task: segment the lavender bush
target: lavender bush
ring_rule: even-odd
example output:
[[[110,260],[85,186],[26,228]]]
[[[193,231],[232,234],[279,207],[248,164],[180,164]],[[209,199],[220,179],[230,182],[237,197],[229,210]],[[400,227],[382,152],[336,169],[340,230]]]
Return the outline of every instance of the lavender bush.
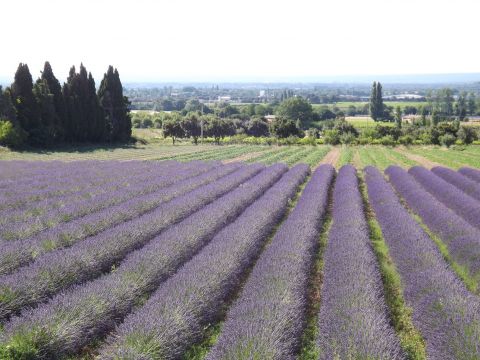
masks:
[[[57,192],[44,197],[39,195],[40,191],[36,190],[33,186],[26,190],[16,185],[12,185],[9,189],[11,193],[16,192],[20,192],[25,197],[27,192],[30,195],[28,201],[20,203],[17,198],[16,206],[11,206],[7,209],[0,212],[2,216],[1,223],[23,220],[33,216],[37,217],[46,213],[51,209],[58,209],[70,202],[85,200],[102,194],[109,191],[122,187],[128,189],[135,184],[140,184],[150,178],[165,175],[165,173],[170,173],[182,168],[180,164],[172,162],[166,166],[153,165],[148,170],[134,171],[123,173],[124,169],[121,167],[118,169],[112,168],[109,175],[99,175],[92,177],[94,174],[86,173],[86,176],[68,176],[61,184],[57,184],[59,180],[53,180],[49,183],[49,187],[55,187]]]
[[[426,169],[421,167],[416,166],[409,169],[409,172],[415,179],[419,183],[430,193],[442,203],[446,206],[450,208],[472,225],[480,229],[480,203],[457,188],[453,185]]]
[[[389,247],[389,252],[395,263],[401,277],[406,304],[413,309],[413,320],[415,325],[421,332],[425,340],[429,359],[480,359],[480,304],[478,298],[467,291],[465,287],[448,267],[435,244],[410,215],[400,203],[392,188],[388,184],[378,170],[368,166],[365,170],[369,197],[377,219],[380,224],[384,238]],[[388,171],[394,179],[400,169],[396,168]],[[397,182],[402,182],[402,178],[398,178]]]
[[[217,343],[206,359],[294,359],[305,320],[305,311],[308,281],[323,219],[328,205],[328,193],[335,171],[331,165],[322,165],[316,170],[293,211],[277,232],[271,243],[259,258],[239,298],[228,313],[227,318]]]
[[[466,267],[471,275],[478,280],[480,276],[480,231],[472,226],[452,210],[445,206],[432,195],[425,190],[413,177],[404,170],[396,166],[391,166],[384,171],[389,177],[390,181],[398,193],[403,197],[410,208],[421,217],[422,221],[430,228],[430,230],[440,237],[447,246],[450,254],[456,262]]]
[[[164,203],[206,184],[229,174],[241,166],[237,163],[219,167],[194,177],[190,177],[177,182],[173,185],[163,188],[155,192],[136,197],[125,202],[62,224],[23,241],[7,242],[0,243],[0,275],[8,274],[19,267],[25,265],[41,255],[59,248],[70,246],[86,237],[95,235],[113,226],[140,216]],[[172,176],[171,180],[180,180],[179,176]]]
[[[150,358],[172,359],[180,356],[193,341],[197,340],[202,336],[204,326],[215,320],[222,311],[222,307],[227,298],[238,286],[243,274],[250,265],[267,237],[286,210],[289,200],[293,197],[298,186],[306,178],[309,168],[305,165],[297,165],[286,174],[258,200],[254,203],[234,222],[220,231],[206,247],[163,284],[152,296],[143,307],[128,317],[118,329],[116,336],[111,337],[108,345],[101,352],[100,358],[107,359],[129,358],[133,359]]]
[[[465,176],[460,173],[450,169],[442,167],[434,167],[431,171],[444,180],[455,186],[462,191],[475,199],[480,201],[480,184],[466,176]]]
[[[121,260],[130,252],[144,245],[162,230],[183,219],[236,187],[256,174],[263,168],[260,164],[244,168],[210,184],[201,187],[161,205],[154,210],[135,219],[118,225],[95,236],[87,238],[69,248],[56,250],[41,256],[28,266],[20,268],[18,272],[0,277],[0,319],[4,318],[26,306],[40,302],[68,286],[91,279],[110,269],[112,265]],[[269,171],[269,176],[275,176],[275,172]]]
[[[142,248],[131,253],[115,271],[96,280],[79,286],[60,294],[44,305],[40,305],[37,309],[24,311],[21,317],[15,318],[6,325],[5,336],[1,340],[20,356],[33,347],[50,357],[63,355],[74,352],[110,328],[127,314],[133,306],[142,300],[183,263],[190,258],[222,228],[237,217],[241,212],[272,185],[286,169],[284,165],[276,165],[255,177],[163,232]],[[56,325],[61,322],[62,328]]]
[[[480,171],[476,169],[465,167],[463,167],[459,169],[458,172],[467,177],[479,183],[480,183]]]
[[[30,217],[19,216],[18,221],[12,221],[10,214],[5,214],[4,219],[7,223],[2,225],[2,229],[0,233],[5,239],[12,240],[23,239],[45,229],[53,227],[60,223],[71,221],[71,220],[120,203],[128,200],[136,196],[146,194],[172,184],[172,183],[208,170],[216,165],[213,164],[202,164],[192,169],[191,166],[184,166],[177,164],[169,169],[158,169],[158,171],[152,174],[143,174],[135,179],[125,179],[121,178],[108,186],[103,185],[99,186],[101,190],[96,193],[90,193],[89,196],[81,196],[76,199],[61,199],[61,207],[51,208],[47,204],[45,208],[41,207],[38,212],[38,216]],[[19,215],[14,213],[12,216]]]
[[[87,186],[93,186],[100,183],[104,183],[109,181],[117,175],[121,176],[126,173],[139,174],[149,170],[149,164],[138,162],[132,164],[113,162],[90,162],[82,162],[68,163],[58,162],[58,166],[52,167],[50,162],[40,162],[40,164],[46,164],[40,170],[22,178],[14,178],[0,186],[4,190],[0,196],[0,210],[17,208],[29,206],[32,201],[40,201],[49,197],[65,195],[82,189],[81,183]],[[41,175],[45,172],[45,176]]]
[[[399,342],[388,319],[387,308],[383,295],[383,286],[375,256],[370,244],[368,225],[365,216],[355,168],[346,164],[339,171],[333,193],[333,222],[328,237],[328,241],[324,256],[324,271],[319,318],[319,328],[318,343],[321,359],[402,359]]]

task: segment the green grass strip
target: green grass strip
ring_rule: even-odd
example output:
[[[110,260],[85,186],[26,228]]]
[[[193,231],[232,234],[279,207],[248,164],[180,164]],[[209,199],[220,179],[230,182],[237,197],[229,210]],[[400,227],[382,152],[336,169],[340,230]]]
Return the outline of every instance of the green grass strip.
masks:
[[[393,159],[392,163],[398,164],[401,166],[406,167],[410,167],[420,165],[415,161],[410,159],[406,156],[403,154],[398,152],[394,149],[389,148],[388,151],[388,156]]]
[[[306,163],[307,164],[311,167],[313,167],[317,166],[322,159],[330,152],[331,148],[330,146],[320,146],[317,148],[303,159],[302,162]]]
[[[352,164],[353,162],[354,151],[353,151],[352,147],[348,146],[342,146],[341,151],[338,167],[340,167],[347,164]]]
[[[312,271],[309,282],[309,290],[307,304],[307,309],[306,326],[301,341],[300,352],[298,358],[300,360],[316,360],[320,357],[320,352],[316,342],[318,335],[318,315],[321,303],[321,288],[323,281],[324,258],[323,257],[327,244],[328,236],[332,223],[332,195],[333,183],[329,192],[329,205],[325,217],[319,239],[317,252],[315,257]]]
[[[384,288],[385,300],[390,311],[390,315],[393,326],[400,340],[401,347],[405,352],[406,358],[412,360],[422,360],[427,359],[425,343],[418,329],[414,326],[412,318],[412,309],[406,305],[403,295],[403,289],[400,275],[397,270],[395,265],[389,254],[389,250],[382,233],[381,228],[376,219],[373,211],[369,204],[367,188],[363,176],[363,172],[360,172],[359,180],[359,184],[363,200],[371,239],[374,252],[377,258]]]

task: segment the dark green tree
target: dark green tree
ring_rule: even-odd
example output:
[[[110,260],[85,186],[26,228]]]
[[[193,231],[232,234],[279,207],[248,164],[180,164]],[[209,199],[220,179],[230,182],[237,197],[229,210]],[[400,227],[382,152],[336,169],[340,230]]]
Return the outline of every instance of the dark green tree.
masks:
[[[113,141],[128,141],[131,137],[131,120],[129,112],[129,103],[127,98],[123,96],[123,88],[118,71],[111,66],[110,65],[102,80],[98,92],[100,103],[104,110],[110,133],[110,139]]]
[[[53,96],[53,100],[55,111],[54,125],[56,134],[55,140],[60,141],[64,140],[65,130],[65,125],[67,121],[67,114],[65,102],[63,95],[62,90],[60,83],[53,73],[50,63],[48,61],[45,62],[41,77],[42,80],[46,81],[49,91]]]
[[[290,97],[282,102],[277,109],[276,115],[283,117],[287,119],[295,121],[300,120],[302,126],[305,125],[312,120],[313,112],[312,106],[309,101],[301,97]]]
[[[72,67],[63,90],[64,97],[67,107],[68,118],[66,127],[67,139],[72,141],[87,142],[99,142],[107,140],[107,126],[104,112],[100,105],[96,92],[95,84],[92,74],[88,73],[85,67],[81,63],[80,70],[77,74],[74,67]]]
[[[370,115],[374,121],[381,120],[384,116],[384,106],[383,101],[382,86],[380,82],[373,82],[370,99]]]
[[[474,93],[469,93],[467,102],[468,114],[471,115],[475,115],[477,111],[477,108],[476,97]]]
[[[208,116],[206,124],[206,134],[209,136],[214,138],[216,143],[219,144],[221,139],[226,136],[235,135],[235,129],[232,123],[229,121],[221,119],[216,116]]]
[[[268,124],[264,121],[258,118],[253,118],[247,122],[247,133],[248,135],[258,137],[265,136],[265,137],[269,135],[269,129]]]
[[[459,94],[457,101],[455,105],[455,109],[456,117],[457,115],[459,121],[464,121],[466,117],[467,113],[467,96],[466,92],[463,92]]]
[[[290,136],[300,136],[300,130],[296,126],[295,121],[291,120],[284,117],[277,117],[271,124],[270,131],[275,137],[280,138],[286,138]]]
[[[10,121],[13,125],[18,125],[17,121],[16,110],[14,105],[12,99],[10,88],[2,89],[2,86],[0,86],[0,117],[1,119]]]
[[[33,92],[40,118],[41,123],[38,129],[32,130],[34,135],[34,141],[36,145],[47,146],[53,145],[58,138],[57,116],[54,103],[54,97],[50,92],[48,84],[46,80],[39,78],[33,87]]]
[[[400,129],[402,128],[402,111],[400,106],[397,106],[395,110],[395,114],[394,119],[395,117],[395,123],[397,128]]]
[[[30,134],[31,132],[39,129],[40,125],[40,119],[33,91],[33,81],[27,64],[20,63],[14,77],[14,81],[11,86],[11,91],[12,101],[16,109],[17,118],[21,128]]]
[[[183,118],[181,122],[181,126],[184,132],[186,137],[190,138],[190,136],[193,140],[195,145],[197,145],[198,139],[200,137],[201,133],[201,122],[200,118],[197,113],[193,112],[190,112]]]
[[[421,124],[424,126],[428,125],[427,124],[427,110],[425,106],[423,106],[420,108],[421,120]]]
[[[177,117],[173,117],[166,120],[165,119],[162,125],[164,138],[165,137],[171,137],[173,145],[175,145],[175,142],[177,138],[181,138],[185,137],[185,134],[183,128],[182,128],[180,119]]]

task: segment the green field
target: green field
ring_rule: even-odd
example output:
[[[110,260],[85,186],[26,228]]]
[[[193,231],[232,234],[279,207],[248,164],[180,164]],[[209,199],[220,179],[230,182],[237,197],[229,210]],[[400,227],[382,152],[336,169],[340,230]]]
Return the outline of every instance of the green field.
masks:
[[[0,160],[59,160],[63,161],[84,160],[175,160],[183,162],[195,160],[216,160],[224,162],[240,161],[247,162],[261,162],[267,164],[272,164],[276,162],[283,162],[290,166],[299,163],[306,163],[313,168],[322,163],[329,163],[337,167],[347,164],[352,164],[360,168],[371,165],[384,169],[390,165],[395,164],[406,168],[416,165],[430,166],[441,165],[456,169],[465,166],[480,168],[480,146],[476,145],[450,149],[434,146],[387,147],[378,145],[356,146],[330,146],[326,145],[310,146],[271,146],[249,145],[194,145],[189,142],[180,142],[174,146],[168,141],[160,141],[152,143],[118,147],[106,147],[84,146],[74,148],[38,151],[12,151],[5,148],[0,148]]]
[[[352,102],[346,101],[342,102],[323,104],[313,104],[312,106],[315,108],[320,108],[325,106],[332,107],[336,107],[342,110],[347,110],[349,106],[362,107],[369,102]],[[426,106],[427,102],[415,101],[384,101],[384,105],[394,107],[400,106],[402,109],[407,106],[411,106],[418,107],[425,104]]]

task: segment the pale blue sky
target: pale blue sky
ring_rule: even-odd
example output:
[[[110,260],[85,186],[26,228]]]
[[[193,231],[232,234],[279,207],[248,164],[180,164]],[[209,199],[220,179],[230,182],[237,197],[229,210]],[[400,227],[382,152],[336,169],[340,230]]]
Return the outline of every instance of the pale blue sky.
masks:
[[[278,80],[286,78],[332,75],[443,73],[480,72],[480,49],[478,45],[480,2],[476,0],[406,0],[402,1],[384,0],[297,0],[293,1],[253,0],[234,1],[228,0],[185,0],[165,1],[143,0],[126,1],[102,0],[73,1],[67,0],[2,0],[0,16],[2,27],[2,51],[0,57],[0,77],[12,77],[19,62],[27,62],[34,77],[38,76],[44,61],[49,59],[57,76],[63,80],[67,75],[69,67],[82,61],[98,81],[110,63],[117,67],[124,81],[179,81]]]

